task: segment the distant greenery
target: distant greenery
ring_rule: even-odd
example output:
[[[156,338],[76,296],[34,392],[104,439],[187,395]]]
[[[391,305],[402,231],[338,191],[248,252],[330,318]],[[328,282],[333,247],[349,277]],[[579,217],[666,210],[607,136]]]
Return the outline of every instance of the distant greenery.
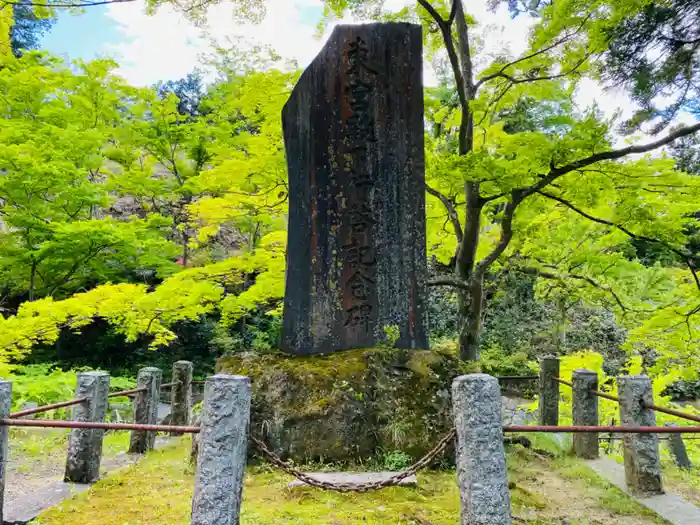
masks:
[[[18,410],[25,403],[31,402],[41,406],[74,399],[77,381],[76,377],[79,372],[91,370],[86,368],[73,369],[65,371],[61,370],[56,364],[48,364],[19,366],[14,368],[10,373],[2,374],[4,379],[12,382],[12,410]],[[135,379],[126,377],[110,377],[110,387],[112,391],[126,390],[135,386]],[[57,410],[41,415],[44,417],[60,419],[65,418],[71,409],[70,408]]]

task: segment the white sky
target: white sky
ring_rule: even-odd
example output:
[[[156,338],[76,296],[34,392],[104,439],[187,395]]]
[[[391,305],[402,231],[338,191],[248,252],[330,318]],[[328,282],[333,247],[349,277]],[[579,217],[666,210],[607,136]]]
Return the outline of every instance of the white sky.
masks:
[[[121,65],[120,74],[134,85],[150,85],[159,80],[182,78],[198,66],[201,55],[209,49],[209,41],[202,37],[202,29],[194,26],[167,5],[151,16],[145,14],[143,1],[109,4],[108,16],[116,22],[124,37],[124,42],[109,47],[109,51]],[[242,24],[232,18],[232,5],[226,0],[210,9],[208,35],[223,43],[229,38],[241,37],[244,41],[269,46],[284,58],[297,60],[300,67],[305,67],[318,52],[335,24],[330,26],[321,40],[316,38],[316,26],[322,10],[321,0],[266,0],[267,16],[260,25]],[[526,48],[530,19],[524,16],[511,20],[505,5],[495,13],[488,12],[485,0],[473,0],[468,3],[468,12],[480,23],[480,32],[486,52],[495,54],[506,49],[513,57],[521,54]],[[597,103],[608,117],[621,110],[623,117],[630,117],[633,109],[629,100],[622,92],[605,92],[591,80],[584,80],[575,100],[581,109]],[[397,8],[414,4],[416,0],[387,0],[386,8]],[[426,65],[425,80],[428,85],[436,82],[432,70]]]

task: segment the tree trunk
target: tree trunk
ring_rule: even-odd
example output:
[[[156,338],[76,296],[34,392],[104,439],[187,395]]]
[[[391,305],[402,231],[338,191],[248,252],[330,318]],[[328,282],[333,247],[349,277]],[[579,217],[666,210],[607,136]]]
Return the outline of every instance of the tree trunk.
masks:
[[[37,270],[37,266],[38,264],[36,260],[32,259],[30,278],[29,293],[29,300],[30,302],[34,301],[35,297],[36,276]]]
[[[467,361],[479,361],[479,345],[483,307],[484,278],[482,273],[476,273],[472,275],[469,285],[469,291],[463,301],[466,299],[462,313],[462,323],[459,336],[460,352],[460,359]]]

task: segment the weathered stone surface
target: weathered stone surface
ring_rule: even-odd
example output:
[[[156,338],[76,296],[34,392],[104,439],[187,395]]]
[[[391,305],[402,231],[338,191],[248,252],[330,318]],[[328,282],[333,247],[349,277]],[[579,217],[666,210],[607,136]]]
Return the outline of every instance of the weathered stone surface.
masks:
[[[512,524],[510,496],[507,475],[501,418],[501,395],[497,378],[484,374],[472,374],[457,377],[452,384],[452,392],[455,426],[457,430],[457,476],[460,489],[461,513],[461,525],[508,525]]]
[[[134,398],[133,404],[134,408],[134,419],[135,423],[146,424],[157,424],[160,387],[162,376],[162,370],[152,367],[147,367],[139,370],[137,377],[137,388],[145,387],[146,391],[138,393]],[[156,437],[156,432],[132,431],[130,441],[129,453],[143,453],[153,449]]]
[[[426,348],[426,263],[422,57],[421,26],[394,23],[337,26],[327,44],[301,77],[282,113],[289,178],[289,217],[286,288],[281,350],[296,354],[315,354],[355,348],[372,348],[385,339],[384,326],[397,325],[401,331],[396,346],[403,348]]]
[[[65,474],[65,481],[76,483],[91,483],[99,479],[103,437],[105,430],[95,429],[73,429],[70,435]],[[72,415],[72,420],[84,422],[104,422],[106,418],[110,378],[108,374],[100,372],[86,372],[78,374],[75,398],[86,397],[86,402],[73,406]]]
[[[628,489],[633,493],[645,495],[663,493],[657,435],[652,434],[623,434],[623,449],[625,472]],[[653,403],[652,383],[647,376],[636,375],[618,377],[618,386],[620,402],[620,421],[623,426],[656,426],[656,419],[655,412],[644,407],[642,403]]]
[[[362,472],[358,473],[338,472],[324,472],[320,473],[308,473],[308,475],[318,481],[337,484],[364,484],[385,481],[396,475],[396,472]],[[411,475],[401,480],[397,486],[408,487],[418,487],[418,480],[416,475]],[[295,479],[288,484],[288,488],[307,486],[305,482]]]
[[[667,441],[667,448],[678,467],[685,469],[691,469],[693,466],[691,461],[687,453],[686,447],[681,434],[668,434]],[[673,427],[678,425],[674,423],[665,423],[664,426]]]
[[[199,436],[197,465],[192,510],[191,525],[205,525],[220,524],[235,525],[239,522],[243,483],[247,454],[248,433],[251,401],[251,383],[248,377],[223,375],[218,374],[207,379],[204,400],[201,413],[201,431]]]
[[[559,383],[553,380],[553,377],[559,377],[560,363],[559,359],[553,356],[546,356],[540,359],[540,378],[539,382],[540,388],[538,412],[539,424],[557,426],[558,424],[559,402]]]
[[[589,370],[582,369],[573,371],[573,404],[572,408],[573,424],[577,426],[597,426],[599,421],[598,414],[598,398],[589,392],[598,390],[598,374]],[[598,433],[573,433],[573,449],[576,457],[587,459],[594,459],[598,457],[599,451]]]
[[[263,439],[272,450],[284,458],[299,462],[318,461],[358,461],[378,456],[383,451],[400,450],[417,460],[433,448],[439,439],[447,433],[453,425],[450,389],[451,380],[459,373],[460,363],[454,352],[443,350],[358,349],[321,356],[298,357],[285,354],[261,354],[248,353],[220,359],[216,370],[252,377],[253,386],[252,433]],[[450,449],[442,459],[452,461],[453,455]]]
[[[0,429],[0,523],[3,523],[4,515],[3,511],[4,507],[4,501],[6,478],[6,467],[8,455],[8,426],[1,426]],[[12,398],[12,383],[8,381],[0,381],[0,419],[8,418],[11,410]]]
[[[173,364],[172,370],[171,403],[170,424],[175,425],[189,425],[191,416],[192,398],[192,386],[193,364],[188,361],[178,361]]]

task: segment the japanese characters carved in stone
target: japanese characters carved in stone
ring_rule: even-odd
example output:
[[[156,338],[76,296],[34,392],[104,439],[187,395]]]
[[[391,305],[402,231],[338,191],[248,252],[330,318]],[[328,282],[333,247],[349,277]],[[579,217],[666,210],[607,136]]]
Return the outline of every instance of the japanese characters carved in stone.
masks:
[[[426,291],[425,201],[423,132],[422,38],[420,25],[392,23],[338,26],[321,52],[303,74],[282,113],[289,176],[289,225],[282,350],[297,354],[315,354],[353,348],[374,347],[386,338],[385,326],[399,326],[398,348],[427,348],[427,335],[425,311]]]

